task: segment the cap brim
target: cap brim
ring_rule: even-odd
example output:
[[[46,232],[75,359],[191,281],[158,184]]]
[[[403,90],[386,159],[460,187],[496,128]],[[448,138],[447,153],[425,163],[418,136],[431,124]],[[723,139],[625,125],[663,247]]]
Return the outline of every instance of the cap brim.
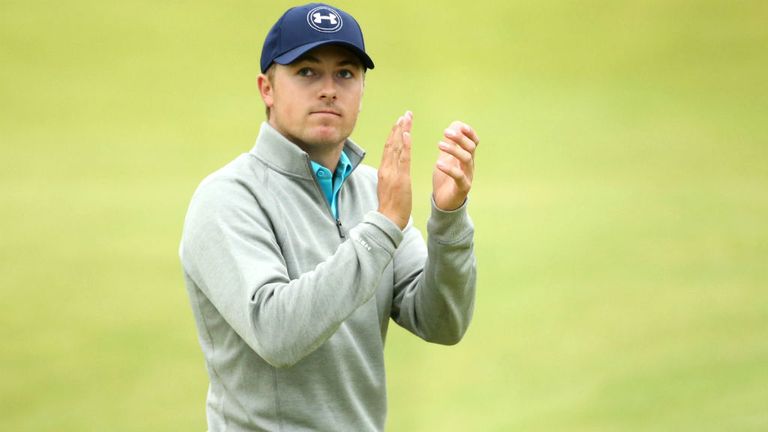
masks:
[[[366,53],[355,46],[345,41],[339,40],[324,40],[303,45],[295,48],[280,55],[274,58],[274,62],[279,64],[286,65],[291,63],[307,52],[319,46],[326,45],[338,45],[349,49],[357,55],[366,69],[374,69],[374,64],[372,60]]]

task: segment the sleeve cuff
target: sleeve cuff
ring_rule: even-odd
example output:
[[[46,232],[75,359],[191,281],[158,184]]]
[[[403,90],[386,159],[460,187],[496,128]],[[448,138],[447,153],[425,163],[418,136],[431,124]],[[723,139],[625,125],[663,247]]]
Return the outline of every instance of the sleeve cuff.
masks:
[[[468,236],[473,234],[474,229],[473,224],[468,214],[467,209],[469,199],[467,198],[461,206],[455,210],[447,211],[442,210],[437,207],[433,198],[431,198],[431,214],[427,226],[427,231],[428,235],[432,240],[436,240],[441,243],[453,243],[460,242]]]
[[[377,227],[379,232],[376,233],[374,240],[391,245],[395,250],[403,240],[403,233],[397,225],[382,214],[376,211],[371,211],[364,216],[363,222],[366,222]]]

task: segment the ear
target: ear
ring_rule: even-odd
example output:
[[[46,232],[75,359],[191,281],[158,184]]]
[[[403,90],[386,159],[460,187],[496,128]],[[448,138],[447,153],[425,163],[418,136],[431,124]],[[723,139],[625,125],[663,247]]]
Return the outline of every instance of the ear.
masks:
[[[260,74],[258,77],[258,85],[261,97],[266,107],[271,109],[274,103],[274,98],[273,94],[274,92],[274,88],[265,74]]]

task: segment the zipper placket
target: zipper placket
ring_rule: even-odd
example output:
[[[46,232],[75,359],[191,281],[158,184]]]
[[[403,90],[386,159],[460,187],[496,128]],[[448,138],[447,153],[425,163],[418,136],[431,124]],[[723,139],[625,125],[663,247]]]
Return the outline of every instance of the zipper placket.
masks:
[[[311,175],[312,175],[313,181],[316,187],[316,191],[318,192],[328,211],[329,216],[334,223],[337,229],[340,239],[344,240],[346,238],[345,236],[340,218],[334,217],[333,213],[333,209],[331,207],[331,203],[329,203],[324,194],[312,169],[311,161],[307,156],[307,166]],[[337,213],[340,213],[338,208],[339,206],[337,202]],[[340,188],[339,194],[341,190]]]

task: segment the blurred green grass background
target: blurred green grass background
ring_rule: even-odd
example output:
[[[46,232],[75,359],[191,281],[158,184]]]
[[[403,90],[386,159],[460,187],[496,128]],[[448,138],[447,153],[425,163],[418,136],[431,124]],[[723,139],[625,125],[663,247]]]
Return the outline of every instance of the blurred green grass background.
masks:
[[[452,6],[442,2],[336,2],[359,19],[377,68],[368,74],[363,112],[353,137],[369,151],[367,163],[378,166],[381,145],[392,122],[406,109],[414,110],[415,220],[424,228],[436,142],[447,123],[461,118],[476,127],[482,138],[470,211],[476,224],[479,283],[475,319],[464,341],[455,347],[433,347],[393,327],[387,345],[390,431],[768,431],[768,32],[768,3],[761,1],[478,1]],[[251,147],[264,113],[256,88],[259,53],[266,30],[290,3],[235,1],[213,2],[3,1],[0,5],[0,335],[0,431],[137,431],[204,430],[206,377],[176,253],[186,204],[202,177]]]

